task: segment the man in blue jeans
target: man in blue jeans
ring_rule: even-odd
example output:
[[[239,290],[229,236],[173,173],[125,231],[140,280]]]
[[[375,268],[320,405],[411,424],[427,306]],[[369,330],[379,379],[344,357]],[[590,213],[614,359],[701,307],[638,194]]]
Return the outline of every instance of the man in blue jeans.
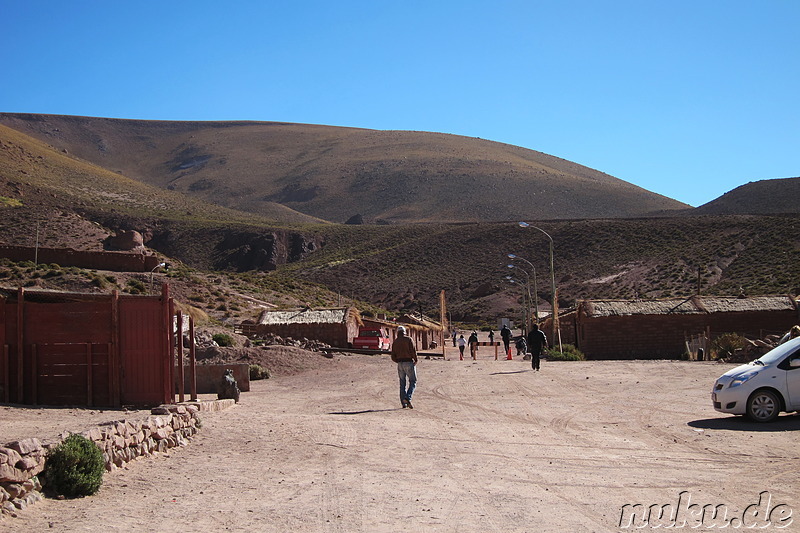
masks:
[[[400,325],[397,330],[397,337],[392,345],[391,354],[391,358],[397,365],[400,389],[400,396],[402,407],[413,409],[411,399],[416,386],[417,377],[416,376],[415,366],[417,363],[417,354],[412,339],[406,335],[406,328]],[[408,387],[406,390],[406,382],[408,379]]]

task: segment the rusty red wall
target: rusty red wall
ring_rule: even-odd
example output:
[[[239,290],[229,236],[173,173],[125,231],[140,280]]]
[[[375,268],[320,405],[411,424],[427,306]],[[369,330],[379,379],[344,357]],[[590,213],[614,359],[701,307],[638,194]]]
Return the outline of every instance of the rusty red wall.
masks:
[[[160,297],[104,295],[97,296],[50,293],[33,297],[39,301],[26,301],[24,291],[20,291],[16,301],[0,300],[0,347],[0,401],[37,405],[86,405],[90,406],[155,405],[172,402],[169,338],[171,322],[169,318],[170,301],[166,289]]]

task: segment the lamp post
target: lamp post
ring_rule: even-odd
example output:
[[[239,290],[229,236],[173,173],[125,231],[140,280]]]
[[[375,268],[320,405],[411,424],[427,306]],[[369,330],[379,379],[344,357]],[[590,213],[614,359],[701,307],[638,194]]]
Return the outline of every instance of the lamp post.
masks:
[[[529,326],[529,322],[531,314],[531,301],[530,280],[530,276],[528,272],[524,269],[516,265],[512,264],[508,264],[507,267],[512,269],[516,269],[524,273],[526,277],[526,282],[525,287],[527,294],[527,304],[525,307],[525,313],[524,330],[528,332]]]
[[[533,293],[534,315],[536,321],[538,322],[539,315],[538,304],[538,292],[536,272],[535,266],[529,261],[513,253],[510,253],[506,256],[512,260],[517,259],[523,261],[531,267],[533,275],[534,289]]]
[[[154,293],[153,292],[153,281],[154,271],[159,268],[165,267],[168,265],[164,262],[161,262],[152,269],[150,273],[150,294]]]
[[[552,309],[553,329],[553,333],[558,335],[559,351],[563,352],[561,343],[560,328],[558,319],[556,286],[554,272],[554,256],[553,249],[554,245],[552,237],[547,232],[540,228],[523,221],[518,223],[520,227],[527,228],[529,227],[537,230],[543,233],[548,238],[549,242],[550,274],[551,272]]]
[[[522,311],[523,315],[523,329],[527,329],[527,321],[529,313],[528,311],[530,305],[526,301],[525,291],[523,291],[523,307]],[[511,284],[515,283],[519,285],[523,285],[523,282],[516,278],[510,275],[504,276]]]

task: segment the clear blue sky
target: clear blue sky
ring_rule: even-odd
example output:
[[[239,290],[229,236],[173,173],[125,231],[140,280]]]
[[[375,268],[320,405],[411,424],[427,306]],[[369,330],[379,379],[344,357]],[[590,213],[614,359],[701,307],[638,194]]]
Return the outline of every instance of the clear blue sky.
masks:
[[[771,178],[800,176],[800,0],[528,0],[284,1],[154,0],[128,1],[0,0],[0,44],[3,78],[0,82],[0,111],[168,120],[261,120],[452,133],[508,143],[552,154],[599,170],[658,193],[697,206],[747,182]]]

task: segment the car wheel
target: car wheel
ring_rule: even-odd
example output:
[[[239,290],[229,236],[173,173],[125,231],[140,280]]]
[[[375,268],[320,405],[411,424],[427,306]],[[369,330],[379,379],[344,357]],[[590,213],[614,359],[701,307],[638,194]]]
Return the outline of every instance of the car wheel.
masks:
[[[747,414],[750,419],[757,422],[770,422],[776,419],[780,412],[780,401],[776,394],[769,390],[759,390],[752,394],[747,401]]]

